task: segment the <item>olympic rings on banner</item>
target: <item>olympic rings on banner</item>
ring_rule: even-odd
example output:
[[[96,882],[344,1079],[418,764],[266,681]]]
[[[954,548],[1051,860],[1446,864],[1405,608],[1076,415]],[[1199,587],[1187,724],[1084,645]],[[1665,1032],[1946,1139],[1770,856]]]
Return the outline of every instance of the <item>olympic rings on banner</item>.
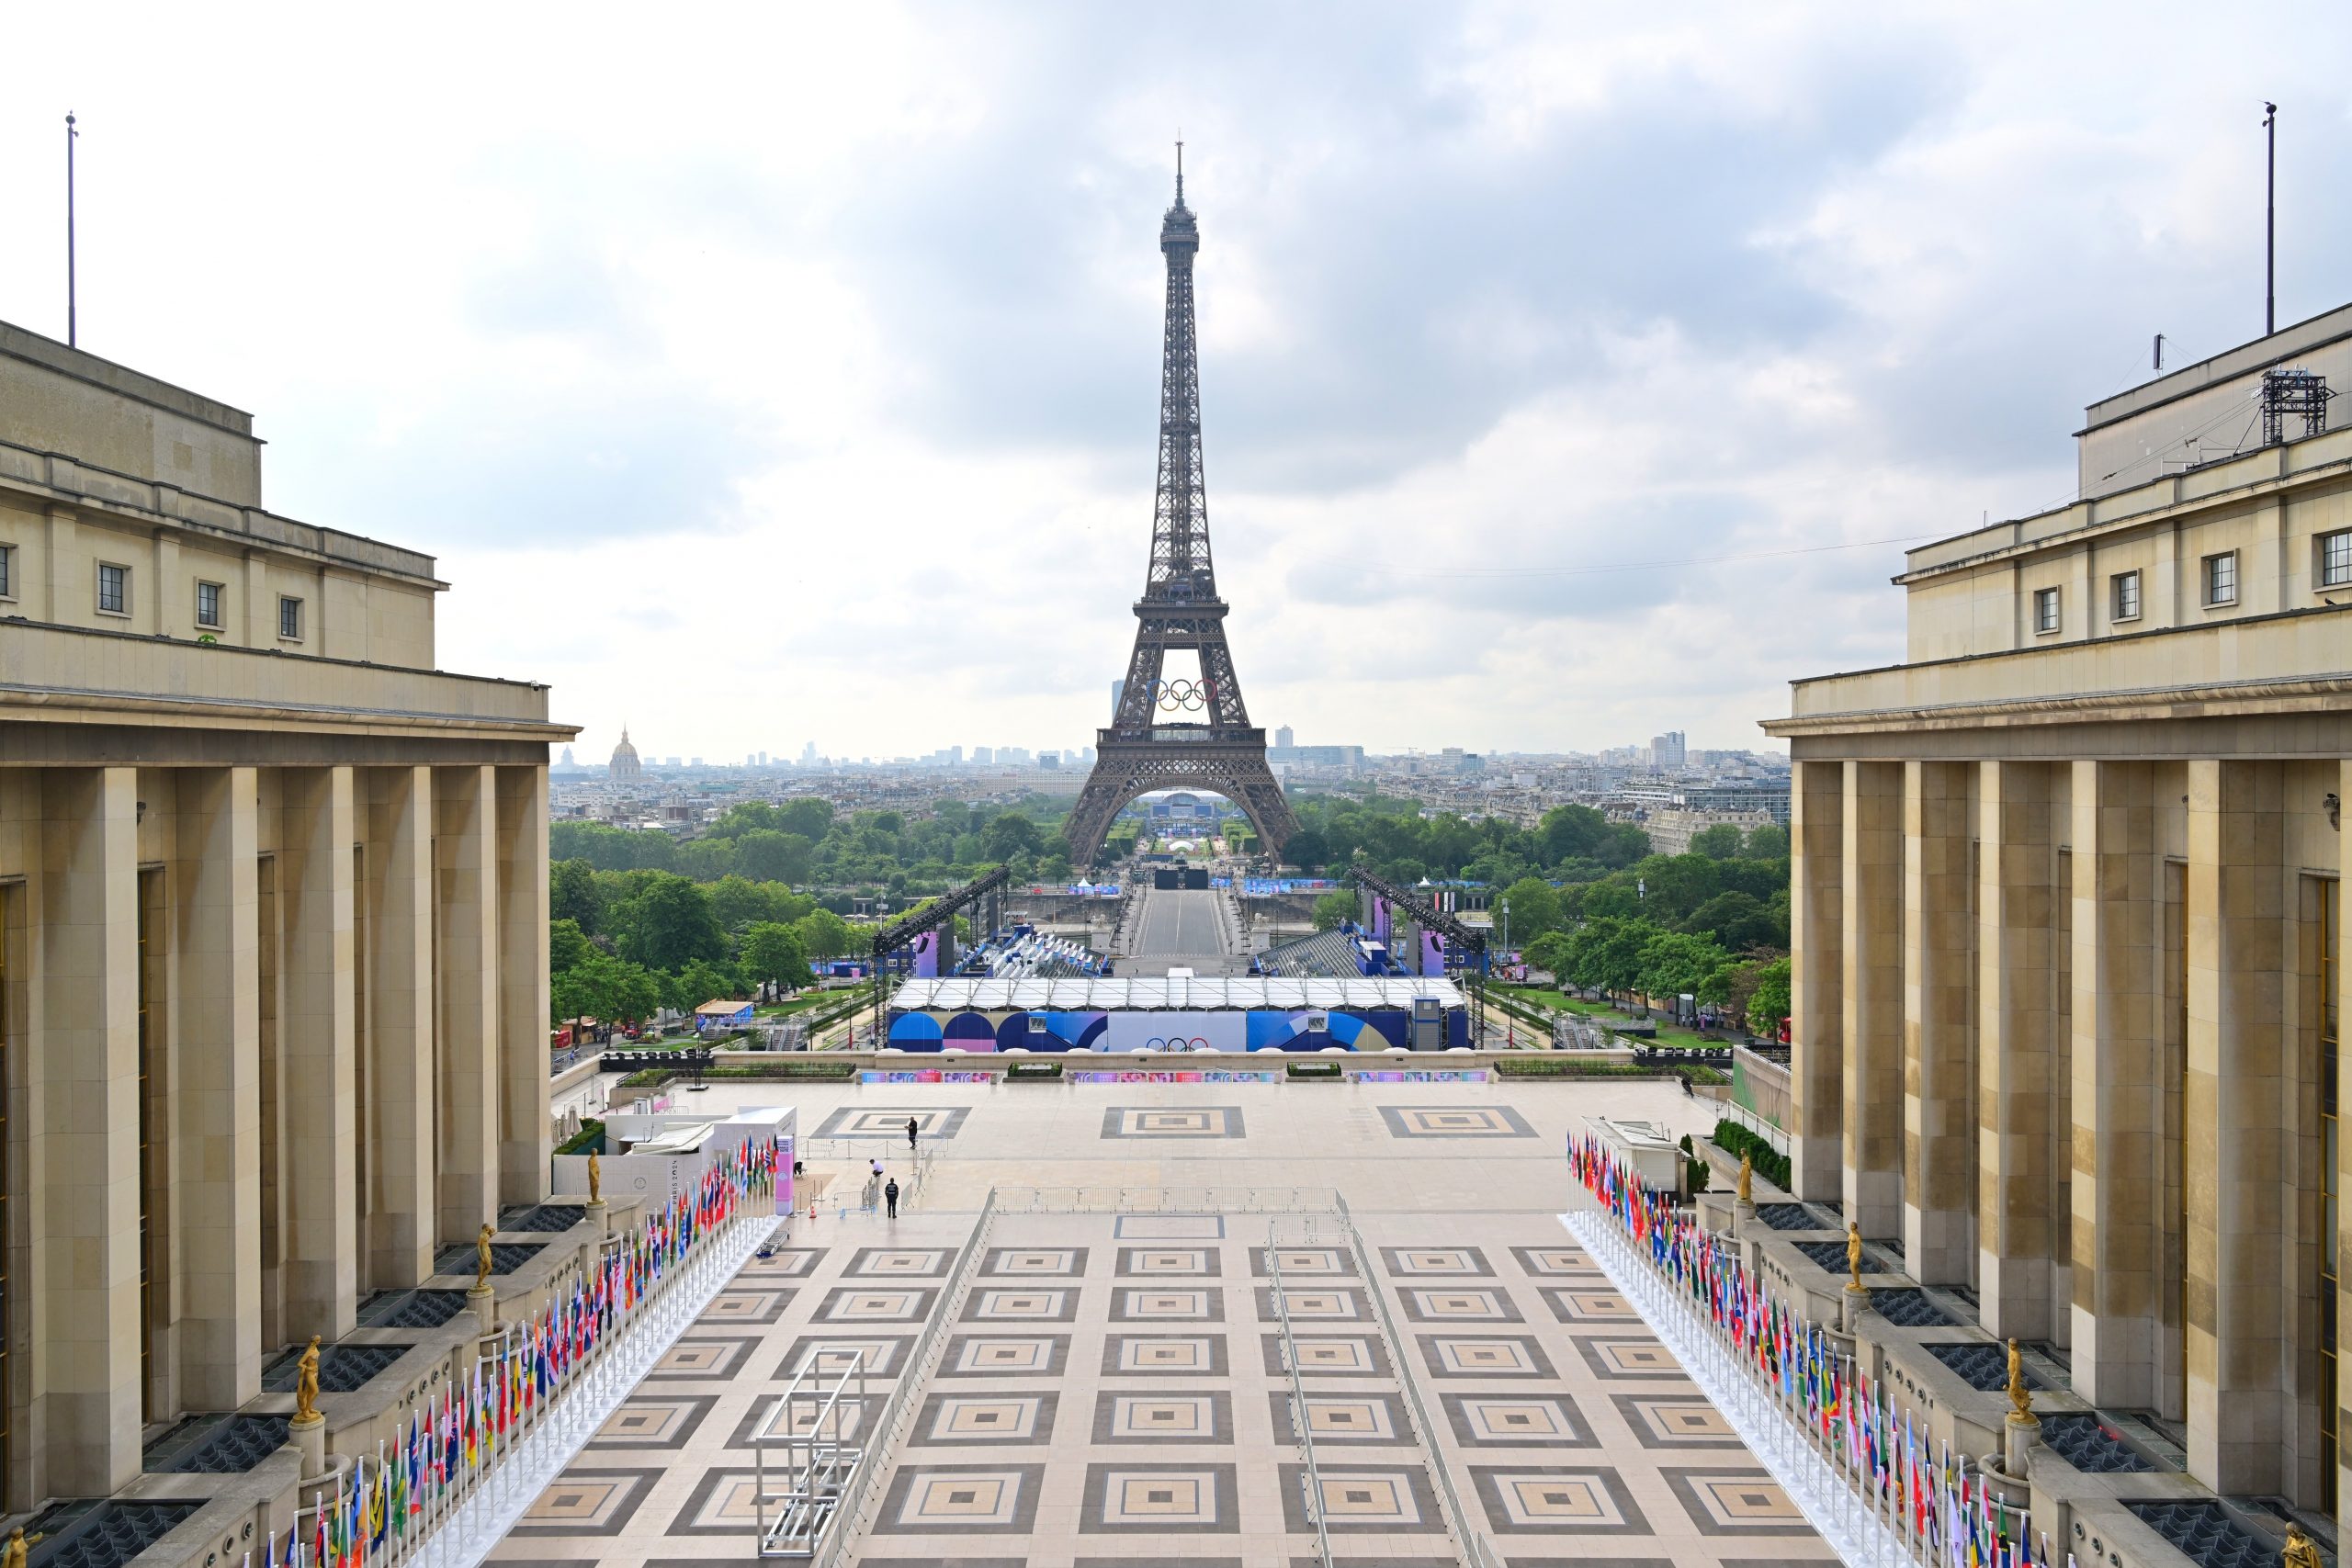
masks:
[[[1191,1048],[1195,1051],[1206,1051],[1210,1049],[1209,1043],[1203,1037],[1193,1037],[1190,1042]]]
[[[1161,710],[1173,712],[1179,710],[1197,711],[1206,705],[1214,691],[1213,683],[1205,680],[1198,682],[1180,678],[1173,681],[1159,682],[1154,689],[1157,705]]]
[[[1169,1044],[1168,1041],[1160,1037],[1151,1037],[1145,1042],[1144,1048],[1147,1052],[1154,1052],[1165,1050]]]

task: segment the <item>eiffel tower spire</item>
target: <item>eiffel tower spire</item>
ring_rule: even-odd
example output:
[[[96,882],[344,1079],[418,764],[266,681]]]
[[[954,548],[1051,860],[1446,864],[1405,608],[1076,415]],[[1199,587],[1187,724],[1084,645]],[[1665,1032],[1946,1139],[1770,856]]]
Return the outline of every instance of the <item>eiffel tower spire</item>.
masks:
[[[1097,762],[1066,829],[1075,859],[1084,864],[1098,850],[1116,812],[1136,796],[1156,787],[1188,787],[1221,793],[1242,807],[1270,851],[1278,852],[1296,825],[1265,760],[1264,732],[1250,725],[1223,626],[1228,609],[1217,593],[1207,524],[1193,265],[1200,244],[1197,219],[1184,202],[1180,141],[1175,200],[1164,215],[1159,239],[1167,273],[1160,406],[1152,540],[1144,593],[1133,605],[1139,626],[1114,723],[1101,731]],[[1190,650],[1199,663],[1197,680],[1164,679],[1167,654]]]

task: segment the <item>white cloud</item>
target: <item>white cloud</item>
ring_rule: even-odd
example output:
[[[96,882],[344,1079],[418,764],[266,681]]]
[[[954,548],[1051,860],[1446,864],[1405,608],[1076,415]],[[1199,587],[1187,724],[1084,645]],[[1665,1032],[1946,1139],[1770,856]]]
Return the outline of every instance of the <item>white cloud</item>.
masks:
[[[1084,743],[1124,663],[1149,527],[1168,141],[1182,126],[1197,209],[1212,527],[1245,692],[1260,721],[1367,746],[1594,747],[1679,727],[1701,744],[1751,744],[1791,679],[1900,656],[1899,546],[1817,547],[1950,531],[2064,495],[2074,413],[2133,376],[2155,331],[2185,359],[2238,342],[2259,323],[2259,100],[2283,103],[2281,315],[2293,320],[2342,299],[2346,15],[2291,5],[2261,29],[2220,29],[2189,6],[1706,6],[1656,13],[1404,4],[1283,8],[734,7],[650,18],[642,9],[478,7],[357,13],[50,7],[11,20],[46,92],[0,99],[16,226],[0,256],[0,318],[59,332],[62,239],[26,217],[62,207],[58,116],[81,114],[83,345],[256,412],[277,508],[440,553],[444,666],[547,681],[592,753],[625,719],[661,755]]]

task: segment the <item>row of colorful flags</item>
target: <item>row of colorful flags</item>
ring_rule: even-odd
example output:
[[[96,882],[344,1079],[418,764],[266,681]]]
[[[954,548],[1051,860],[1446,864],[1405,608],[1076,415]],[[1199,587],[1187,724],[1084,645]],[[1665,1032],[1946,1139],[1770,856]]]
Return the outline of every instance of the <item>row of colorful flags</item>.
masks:
[[[424,1526],[424,1516],[464,1491],[474,1472],[486,1470],[533,1419],[703,1237],[725,1224],[750,1200],[773,1195],[784,1153],[780,1139],[750,1140],[720,1156],[686,1189],[644,1217],[594,1271],[583,1271],[528,1322],[511,1325],[497,1353],[478,1359],[469,1383],[435,1389],[406,1413],[405,1432],[354,1467],[349,1487],[339,1475],[334,1497],[315,1494],[308,1530],[300,1520],[266,1539],[261,1568],[362,1568]]]
[[[2048,1536],[2028,1540],[2025,1517],[1940,1444],[1931,1453],[1924,1425],[1838,1350],[1831,1338],[1750,1274],[1734,1241],[1705,1228],[1668,1193],[1651,1190],[1599,1139],[1571,1136],[1568,1155],[1573,1174],[1663,1277],[1690,1300],[1729,1351],[1747,1361],[1784,1408],[1911,1542],[1920,1561],[1933,1568],[2052,1568]]]

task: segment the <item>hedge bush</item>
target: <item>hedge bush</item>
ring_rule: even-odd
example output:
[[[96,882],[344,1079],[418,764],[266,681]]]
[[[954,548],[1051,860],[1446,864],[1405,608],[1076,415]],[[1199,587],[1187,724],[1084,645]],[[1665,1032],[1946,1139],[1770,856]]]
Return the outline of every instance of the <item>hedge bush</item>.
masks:
[[[1756,1172],[1784,1190],[1791,1190],[1791,1163],[1788,1156],[1774,1150],[1769,1142],[1740,1122],[1725,1119],[1718,1121],[1713,1136],[1716,1145],[1736,1157],[1745,1153],[1750,1159]]]
[[[556,1149],[555,1153],[566,1155],[601,1154],[604,1150],[605,1123],[600,1120],[583,1120],[579,1131]]]

